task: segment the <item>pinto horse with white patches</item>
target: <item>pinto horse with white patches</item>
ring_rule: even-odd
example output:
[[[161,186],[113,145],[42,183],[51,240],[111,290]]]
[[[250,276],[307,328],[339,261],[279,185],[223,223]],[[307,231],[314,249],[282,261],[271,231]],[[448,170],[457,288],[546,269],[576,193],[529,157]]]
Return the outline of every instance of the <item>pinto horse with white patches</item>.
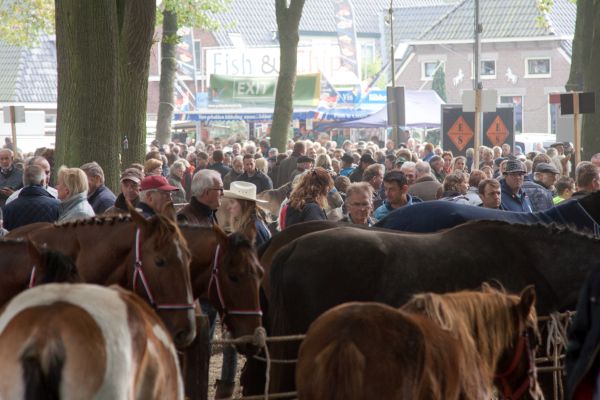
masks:
[[[85,284],[46,284],[21,293],[12,300],[0,316],[0,398],[4,400],[39,399],[183,399],[183,386],[174,345],[167,330],[160,319],[143,300],[132,293],[115,286],[108,288]]]

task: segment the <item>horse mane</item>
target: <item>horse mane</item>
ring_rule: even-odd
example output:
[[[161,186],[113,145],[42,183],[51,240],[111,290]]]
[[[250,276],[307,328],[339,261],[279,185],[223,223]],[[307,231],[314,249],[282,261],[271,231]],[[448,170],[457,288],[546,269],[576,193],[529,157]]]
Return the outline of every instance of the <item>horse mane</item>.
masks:
[[[465,291],[443,294],[427,293],[414,295],[402,308],[402,310],[424,315],[434,321],[443,329],[448,331],[460,341],[469,356],[480,358],[485,377],[491,381],[493,379],[495,366],[504,349],[513,346],[515,336],[519,334],[515,325],[515,307],[520,301],[519,296],[509,295],[502,290],[498,290],[488,286],[482,291]],[[537,333],[537,316],[533,309],[527,321],[527,326],[531,327]],[[489,332],[494,334],[485,334]]]
[[[41,255],[45,262],[43,269],[41,284],[56,282],[65,283],[78,283],[82,281],[77,268],[72,259],[60,252],[56,251],[43,249],[41,251]]]
[[[58,222],[54,223],[54,226],[62,228],[81,226],[90,225],[114,225],[120,223],[132,222],[133,220],[129,214],[118,214],[114,215],[109,215],[105,216],[103,215],[82,219],[70,220],[72,221]]]
[[[527,224],[514,223],[505,221],[485,220],[471,220],[464,223],[445,230],[444,233],[458,229],[468,228],[472,226],[498,228],[502,227],[519,228],[525,227],[539,230],[543,230],[545,234],[555,235],[563,237],[573,235],[583,239],[587,239],[596,243],[600,242],[600,238],[595,236],[591,231],[578,229],[575,225],[571,224],[564,225],[552,222],[548,224],[540,222],[539,223]]]

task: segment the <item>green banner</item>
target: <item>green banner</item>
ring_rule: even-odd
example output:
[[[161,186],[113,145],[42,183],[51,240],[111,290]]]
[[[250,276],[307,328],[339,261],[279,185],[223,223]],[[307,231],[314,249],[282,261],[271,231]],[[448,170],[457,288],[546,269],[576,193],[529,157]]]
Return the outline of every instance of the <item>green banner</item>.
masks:
[[[210,102],[214,104],[243,104],[268,105],[274,105],[275,99],[277,81],[278,77],[228,76],[224,75],[212,74],[210,78]],[[293,101],[295,106],[305,106],[309,107],[318,105],[320,97],[320,73],[315,74],[297,75]]]

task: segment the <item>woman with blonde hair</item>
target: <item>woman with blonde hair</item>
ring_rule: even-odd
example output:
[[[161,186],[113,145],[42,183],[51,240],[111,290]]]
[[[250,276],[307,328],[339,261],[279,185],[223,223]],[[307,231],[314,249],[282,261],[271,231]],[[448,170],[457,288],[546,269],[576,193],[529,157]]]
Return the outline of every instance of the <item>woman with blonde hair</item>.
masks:
[[[330,174],[323,168],[318,167],[304,173],[300,178],[299,182],[296,187],[292,190],[285,216],[285,227],[291,226],[297,223],[314,220],[323,220],[327,219],[324,209],[327,205],[327,194],[333,187],[333,181]]]
[[[147,160],[144,163],[144,170],[145,176],[159,175],[159,177],[162,173],[163,162],[159,160],[152,158]]]
[[[86,174],[80,168],[68,168],[64,166],[59,169],[56,188],[58,192],[58,198],[61,202],[58,222],[63,222],[86,218],[95,216],[95,212],[87,200],[88,182]]]

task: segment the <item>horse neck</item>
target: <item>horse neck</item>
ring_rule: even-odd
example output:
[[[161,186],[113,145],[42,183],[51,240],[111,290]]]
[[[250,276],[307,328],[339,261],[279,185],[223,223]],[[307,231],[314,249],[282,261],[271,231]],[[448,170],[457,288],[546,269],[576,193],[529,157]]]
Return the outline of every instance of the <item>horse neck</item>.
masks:
[[[467,299],[463,300],[453,301],[449,304],[454,304],[453,308],[457,315],[454,332],[458,337],[467,351],[467,356],[473,357],[472,362],[478,362],[483,373],[483,377],[491,389],[497,363],[506,350],[513,345],[515,333],[514,320],[510,308],[510,303],[506,301],[505,305],[486,295],[477,294],[477,306],[474,306],[472,301]]]
[[[190,269],[191,281],[194,298],[198,298],[204,294],[208,288],[210,278],[218,241],[215,232],[210,228],[194,226],[181,225],[180,228],[182,234],[186,240],[192,256],[190,264]]]
[[[102,224],[75,224],[64,226],[56,226],[43,232],[35,240],[49,243],[50,248],[61,252],[71,257],[76,264],[84,282],[102,284],[116,284],[127,285],[133,270],[135,252],[134,248],[136,225],[131,221],[119,221],[111,223],[107,221]]]

